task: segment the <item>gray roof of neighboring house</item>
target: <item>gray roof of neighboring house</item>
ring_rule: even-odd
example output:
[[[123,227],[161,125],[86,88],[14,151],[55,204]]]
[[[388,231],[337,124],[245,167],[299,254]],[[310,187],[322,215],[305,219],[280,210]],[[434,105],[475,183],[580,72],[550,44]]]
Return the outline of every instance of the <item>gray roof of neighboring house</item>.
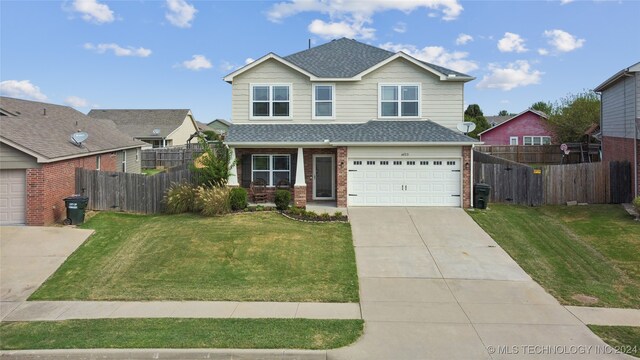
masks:
[[[329,78],[350,78],[370,68],[396,54],[395,53],[350,39],[346,38],[342,38],[284,57],[284,59],[318,77]],[[468,75],[458,72],[436,65],[421,61],[424,64],[446,75],[454,75],[464,77],[471,77]]]
[[[189,109],[93,109],[87,115],[91,117],[101,119],[107,119],[113,121],[120,130],[136,138],[164,138],[181,126],[190,111]],[[161,130],[157,135],[153,133],[154,128]]]
[[[500,124],[505,121],[512,118],[514,116],[508,115],[506,116],[487,116],[485,117],[488,123],[497,125]]]
[[[113,122],[106,120],[97,120],[89,117],[71,107],[5,97],[0,97],[0,109],[13,115],[0,117],[0,137],[39,155],[46,159],[53,159],[65,157],[87,155],[87,154],[142,146],[146,144],[131,137],[119,131]],[[70,136],[79,130],[87,132],[89,136],[81,148],[70,142]]]
[[[430,120],[402,120],[390,121],[372,120],[365,123],[357,124],[240,124],[231,126],[226,141],[230,143],[323,143],[327,140],[332,143],[411,142],[462,142],[469,143],[478,141],[453,130],[444,127]]]
[[[229,121],[224,119],[216,119],[212,121],[206,124],[208,125],[212,125],[212,124],[217,122],[223,124],[227,126],[231,126],[233,124]]]

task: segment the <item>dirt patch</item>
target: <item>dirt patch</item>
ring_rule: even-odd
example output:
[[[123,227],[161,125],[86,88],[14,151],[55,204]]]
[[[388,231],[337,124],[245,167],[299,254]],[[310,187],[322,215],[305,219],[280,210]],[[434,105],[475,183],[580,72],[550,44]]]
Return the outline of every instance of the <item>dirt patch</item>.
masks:
[[[599,299],[595,297],[582,294],[574,294],[571,298],[583,304],[590,305],[595,304],[599,302]]]

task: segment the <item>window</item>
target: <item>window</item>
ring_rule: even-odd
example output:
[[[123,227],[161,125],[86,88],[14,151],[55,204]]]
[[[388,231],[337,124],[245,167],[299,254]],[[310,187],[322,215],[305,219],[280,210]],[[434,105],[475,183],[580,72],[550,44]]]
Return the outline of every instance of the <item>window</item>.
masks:
[[[374,161],[367,161],[366,164],[369,165],[375,165],[376,162]]]
[[[510,139],[510,145],[518,145],[518,137],[516,136],[511,136]]]
[[[548,136],[523,136],[523,141],[524,145],[546,145],[551,144],[551,138]]]
[[[390,163],[387,161],[380,161],[380,165],[387,165]]]
[[[447,165],[452,166],[450,165],[454,165],[457,163],[454,161],[447,161]]]
[[[290,174],[290,155],[252,155],[252,181],[259,179],[264,180],[267,186],[274,186],[284,179],[290,182],[291,181]]]
[[[420,95],[420,87],[417,83],[410,85],[380,85],[379,90],[379,97],[380,101],[379,108],[379,117],[420,117],[420,111],[419,101]]]
[[[402,161],[393,161],[393,165],[402,165]]]
[[[410,165],[415,165],[415,161],[407,161],[407,163],[405,164]]]
[[[313,85],[313,118],[318,119],[331,119],[335,118],[335,85],[317,85]]]
[[[429,161],[420,161],[420,165],[429,165]]]
[[[126,151],[122,151],[122,172],[126,172],[127,170],[126,153]]]
[[[362,161],[355,161],[354,160],[353,165],[362,165]]]
[[[291,95],[291,85],[251,85],[251,117],[257,118],[266,117],[290,117]]]
[[[137,163],[139,160],[140,153],[140,149],[136,149],[136,155],[135,159]]]
[[[442,161],[435,161],[434,160],[433,165],[442,165]]]
[[[96,158],[96,170],[100,170],[101,168],[101,155],[97,155]]]

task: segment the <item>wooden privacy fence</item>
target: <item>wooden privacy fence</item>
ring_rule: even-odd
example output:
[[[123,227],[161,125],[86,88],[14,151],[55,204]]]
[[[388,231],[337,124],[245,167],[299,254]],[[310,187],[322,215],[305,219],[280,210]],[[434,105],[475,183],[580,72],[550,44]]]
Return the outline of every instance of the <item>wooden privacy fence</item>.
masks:
[[[88,209],[97,210],[116,210],[150,214],[164,211],[163,197],[166,191],[172,183],[185,181],[194,182],[194,176],[186,165],[162,173],[151,176],[140,174],[88,170],[80,168],[76,168],[76,193],[83,194],[89,197]]]
[[[160,167],[170,168],[189,164],[193,162],[194,158],[203,152],[199,149],[175,148],[159,148],[157,149],[146,149],[141,151],[142,164],[141,162],[142,169],[154,169]]]
[[[563,157],[563,153],[560,149],[560,145],[481,145],[474,147],[475,150],[501,158],[519,163],[536,164],[565,164],[589,162],[595,162],[599,161],[599,144],[569,144],[570,154]]]
[[[570,201],[593,204],[604,203],[616,203],[627,202],[631,200],[631,174],[629,162],[591,163],[560,165],[543,165],[535,168],[485,154],[474,152],[474,182],[483,182],[491,185],[490,202],[508,203],[532,206],[548,204],[564,204]]]

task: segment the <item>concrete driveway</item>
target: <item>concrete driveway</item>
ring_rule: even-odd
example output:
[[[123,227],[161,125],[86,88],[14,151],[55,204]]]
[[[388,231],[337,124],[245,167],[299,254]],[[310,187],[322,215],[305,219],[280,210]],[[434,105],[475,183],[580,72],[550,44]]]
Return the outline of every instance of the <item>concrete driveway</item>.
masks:
[[[461,208],[349,208],[349,214],[353,232],[360,285],[362,315],[366,322],[364,335],[355,345],[329,352],[329,359],[531,359],[538,358],[587,359],[630,358],[622,355],[611,354],[610,348],[526,274]]]
[[[93,230],[76,229],[57,227],[8,227],[2,226],[0,232],[0,315],[2,319],[23,301],[27,299],[67,258],[79,246],[92,234]]]

